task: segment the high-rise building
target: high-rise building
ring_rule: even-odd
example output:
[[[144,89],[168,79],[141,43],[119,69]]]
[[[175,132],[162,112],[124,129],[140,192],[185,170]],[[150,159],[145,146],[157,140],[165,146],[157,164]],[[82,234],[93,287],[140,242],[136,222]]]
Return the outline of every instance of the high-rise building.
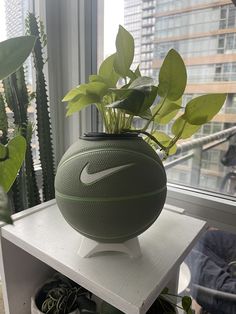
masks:
[[[7,38],[15,37],[18,36],[22,36],[24,33],[24,21],[26,14],[29,9],[29,0],[5,0],[5,14],[6,30]]]
[[[167,52],[172,48],[180,53],[187,67],[188,83],[185,93],[184,104],[192,98],[205,93],[228,93],[227,103],[221,111],[212,122],[203,126],[197,136],[204,136],[227,128],[235,124],[236,120],[236,8],[230,0],[125,0],[125,26],[134,36],[138,48],[135,55],[135,62],[139,63],[143,74],[157,78],[160,67]],[[220,163],[220,159],[223,153],[222,146],[203,153],[202,157],[201,172],[199,185],[205,188],[219,187],[224,171],[223,167]],[[178,182],[191,184],[191,159],[170,170],[169,179]],[[162,127],[168,132],[165,126]]]

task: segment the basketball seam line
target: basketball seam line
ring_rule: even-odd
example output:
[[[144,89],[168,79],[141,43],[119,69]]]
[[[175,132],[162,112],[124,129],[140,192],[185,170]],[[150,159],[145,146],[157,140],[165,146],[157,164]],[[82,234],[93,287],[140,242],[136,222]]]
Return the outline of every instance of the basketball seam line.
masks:
[[[82,197],[66,195],[57,191],[54,193],[58,196],[62,198],[67,199],[78,201],[78,200],[88,202],[98,202],[105,201],[103,202],[117,201],[121,201],[125,200],[136,199],[144,197],[152,196],[156,194],[161,192],[166,189],[166,186],[163,187],[153,192],[150,192],[142,194],[129,196],[123,197],[106,197],[102,198],[96,197],[92,198],[94,197],[87,198],[89,197]]]
[[[124,149],[110,149],[100,148],[102,149],[97,149],[93,150],[93,152],[106,151],[106,152],[109,151],[113,152],[116,151],[129,152],[134,154],[138,154],[147,158],[150,159],[156,163],[163,169],[161,161],[160,163],[153,158],[145,154],[135,151]],[[85,155],[91,153],[91,151],[86,151],[84,152],[78,153],[75,155],[74,155],[63,162],[59,167],[63,167],[66,163],[72,160],[80,155]]]

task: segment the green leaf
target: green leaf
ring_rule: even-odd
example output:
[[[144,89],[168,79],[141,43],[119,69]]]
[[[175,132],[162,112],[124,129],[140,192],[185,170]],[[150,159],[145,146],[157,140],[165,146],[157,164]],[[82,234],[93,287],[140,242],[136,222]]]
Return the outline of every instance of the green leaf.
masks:
[[[71,101],[75,99],[76,97],[84,94],[85,96],[86,92],[86,85],[88,84],[83,84],[81,85],[76,87],[72,89],[66,94],[62,100],[64,102]]]
[[[3,161],[7,159],[8,157],[8,150],[6,146],[0,143],[0,161]]]
[[[189,123],[184,119],[184,115],[183,115],[178,118],[177,118],[172,126],[172,133],[176,136],[178,136],[180,132],[182,132],[180,137],[178,138],[182,139],[185,139],[190,137],[198,131],[201,126],[199,125],[193,125]]]
[[[130,90],[132,91],[128,96],[127,98],[117,101],[107,106],[107,107],[123,109],[124,110],[128,113],[135,115],[140,115],[138,114],[148,109],[143,106],[143,105],[145,97],[145,94],[142,92],[138,90]]]
[[[170,143],[172,139],[172,138],[168,136],[168,135],[163,132],[158,131],[154,131],[156,132],[151,133],[163,146],[168,147],[168,146]],[[171,147],[169,151],[169,155],[175,154],[177,149],[177,147],[175,143],[174,146]]]
[[[128,76],[130,67],[133,61],[134,55],[134,40],[131,34],[124,28],[123,28],[120,24],[118,33],[116,39],[116,50],[117,50],[115,55],[114,66],[115,72],[119,74],[120,76],[124,78]]]
[[[119,78],[119,75],[115,72],[114,67],[115,54],[112,54],[112,55],[105,59],[102,63],[99,69],[99,76],[103,78],[108,86],[111,87],[115,87]]]
[[[123,99],[127,97],[128,97],[128,95],[132,93],[133,90],[126,88],[119,88],[121,89],[113,88],[108,89],[113,92],[117,97],[119,99]]]
[[[110,107],[115,108],[119,108],[124,110],[128,113],[130,114],[139,116],[149,108],[150,108],[154,101],[156,97],[157,93],[157,87],[153,86],[139,86],[141,87],[136,87],[137,89],[129,90],[131,91],[130,93],[125,95],[126,98],[117,101],[107,106]]]
[[[140,117],[144,119],[149,120],[152,118],[152,114],[150,109],[149,109],[145,110],[145,111],[140,113],[139,116]]]
[[[189,123],[197,125],[201,125],[205,123],[210,121],[219,111],[223,105],[226,99],[227,94],[210,94],[206,95],[203,95],[195,98],[190,101],[189,102],[186,106],[184,117]]]
[[[186,86],[187,78],[186,68],[184,63],[180,55],[173,49],[171,49],[165,58],[160,70],[159,75],[159,79],[158,94],[162,97],[166,97],[171,100],[178,100],[183,94]]]
[[[105,83],[104,78],[102,76],[98,75],[89,75],[89,82],[100,82]]]
[[[86,85],[86,94],[89,95],[91,94],[94,95],[98,96],[101,99],[106,93],[108,89],[108,87],[105,83],[99,82],[91,82],[87,84]]]
[[[2,187],[0,185],[0,221],[3,221],[9,224],[12,224],[13,222],[11,217],[11,213],[8,206],[8,199],[6,193],[4,192]]]
[[[74,101],[68,102],[67,108],[66,106],[67,110],[66,116],[69,116],[76,112],[78,112],[87,106],[93,104],[97,103],[101,100],[100,99],[98,96],[94,95],[82,95],[77,101],[73,102]]]
[[[130,82],[128,83],[132,83],[137,77],[135,73],[136,72],[134,72],[131,70],[130,69],[127,76],[130,78]]]
[[[29,55],[31,52],[34,46],[36,38],[33,36],[22,36],[20,37],[12,38],[4,41],[0,43],[0,80],[4,79],[5,78],[17,70],[23,63]]]
[[[184,296],[182,299],[182,306],[185,311],[188,312],[188,311],[191,307],[192,303],[192,299],[188,296]]]
[[[141,77],[141,73],[139,67],[139,65],[138,65],[134,73],[135,73],[136,77]]]
[[[1,185],[6,193],[7,193],[11,187],[23,162],[25,156],[26,146],[26,142],[23,136],[17,136],[10,140],[9,142],[6,146],[8,150],[8,154],[7,158],[2,158],[4,159],[0,160],[0,187]],[[3,157],[3,150],[1,146],[1,156]]]
[[[149,86],[154,85],[154,81],[151,77],[147,77],[143,76],[144,77],[139,77],[132,82],[129,87],[129,89],[133,89],[137,87]]]
[[[175,102],[168,99],[166,99],[164,105],[162,106],[161,107],[162,101],[161,101],[157,104],[153,110],[153,114],[155,114],[158,110],[158,114],[155,117],[154,121],[160,124],[166,124],[170,122],[175,116],[181,107],[182,102],[182,98],[178,99],[180,100],[175,101]]]
[[[145,110],[151,107],[156,98],[157,94],[157,87],[155,86],[148,86],[146,90],[145,86],[144,85],[145,100],[144,98],[144,101],[143,108],[146,108],[143,110]]]

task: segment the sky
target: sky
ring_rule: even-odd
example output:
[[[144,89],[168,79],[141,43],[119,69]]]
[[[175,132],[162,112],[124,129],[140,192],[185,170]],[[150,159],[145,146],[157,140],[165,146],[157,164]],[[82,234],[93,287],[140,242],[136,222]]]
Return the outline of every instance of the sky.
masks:
[[[118,29],[119,24],[123,25],[124,21],[124,0],[104,0],[104,57],[105,57],[115,52],[115,40]]]
[[[0,0],[0,41],[4,40],[5,38],[6,40],[5,27],[5,15],[4,4],[4,0]]]
[[[104,56],[106,56],[112,54],[115,50],[115,40],[118,29],[119,24],[123,24],[124,22],[124,0],[104,0]],[[5,19],[4,0],[0,0],[0,41],[6,39],[5,23]]]

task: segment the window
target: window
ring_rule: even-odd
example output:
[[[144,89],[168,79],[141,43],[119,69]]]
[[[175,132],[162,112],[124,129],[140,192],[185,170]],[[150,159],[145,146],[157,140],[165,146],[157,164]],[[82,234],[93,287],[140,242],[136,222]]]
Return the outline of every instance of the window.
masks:
[[[1,40],[3,40],[14,37],[25,35],[25,25],[24,21],[26,17],[27,13],[30,9],[31,1],[29,0],[12,1],[8,1],[2,0],[1,3],[1,25],[0,34]],[[31,141],[32,143],[32,147],[33,159],[35,164],[40,164],[39,155],[39,147],[37,135],[35,131],[36,119],[36,113],[35,106],[34,102],[31,102],[28,108],[28,120],[32,123],[33,127],[33,132]],[[31,59],[27,59],[25,66],[25,78],[28,90],[33,90],[32,67]],[[15,129],[14,122],[14,116],[11,110],[7,106],[7,114],[10,121],[10,127],[8,136],[11,137]]]

